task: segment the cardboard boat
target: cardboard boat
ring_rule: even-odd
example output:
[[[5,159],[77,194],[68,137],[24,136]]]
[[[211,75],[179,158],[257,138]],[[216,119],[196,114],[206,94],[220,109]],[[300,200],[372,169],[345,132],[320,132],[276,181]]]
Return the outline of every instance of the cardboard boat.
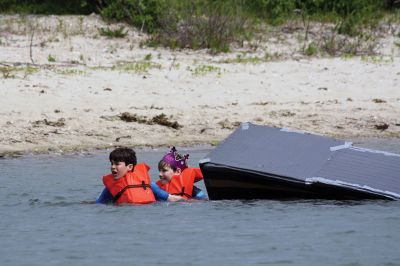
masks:
[[[232,199],[362,199],[400,199],[400,155],[387,152],[368,149],[353,146],[351,142],[344,141],[294,130],[275,128],[248,123],[244,123],[200,162],[208,195],[211,200]]]

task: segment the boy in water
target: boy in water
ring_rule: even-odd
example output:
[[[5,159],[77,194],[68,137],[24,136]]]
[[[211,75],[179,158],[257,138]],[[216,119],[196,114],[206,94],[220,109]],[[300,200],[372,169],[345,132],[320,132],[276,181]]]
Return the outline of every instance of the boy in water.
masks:
[[[203,179],[202,173],[199,168],[189,168],[187,162],[189,156],[188,154],[184,155],[179,154],[173,146],[169,153],[168,153],[160,160],[158,165],[159,175],[160,180],[157,182],[158,188],[159,187],[170,194],[175,195],[181,196],[185,199],[190,199],[192,198],[202,200],[206,199],[206,195],[198,188],[193,184]]]
[[[111,203],[120,204],[124,203],[145,204],[155,202],[155,200],[159,200],[176,201],[184,199],[179,196],[170,195],[164,191],[161,190],[154,182],[150,182],[150,178],[148,173],[149,167],[143,163],[137,164],[136,153],[131,149],[123,147],[121,148],[117,148],[110,153],[109,158],[111,165],[111,174],[104,176],[103,181],[105,187],[98,199],[97,198],[96,203]]]

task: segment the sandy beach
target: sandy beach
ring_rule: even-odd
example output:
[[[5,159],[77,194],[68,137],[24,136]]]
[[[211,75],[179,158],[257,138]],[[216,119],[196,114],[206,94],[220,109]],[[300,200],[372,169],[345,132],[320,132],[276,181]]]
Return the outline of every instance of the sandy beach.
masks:
[[[0,157],[28,153],[71,152],[126,145],[132,147],[177,145],[216,144],[227,136],[242,122],[292,128],[345,139],[376,138],[400,138],[400,48],[395,44],[399,40],[388,38],[381,44],[378,56],[325,58],[300,56],[297,52],[298,45],[288,42],[284,43],[271,39],[256,50],[250,50],[245,47],[234,49],[231,53],[212,55],[206,51],[174,50],[147,47],[143,45],[146,35],[126,26],[127,36],[122,39],[110,39],[99,35],[99,28],[108,26],[97,16],[77,17],[34,17],[0,16]],[[277,51],[285,51],[275,58],[266,59],[265,53],[273,54]]]

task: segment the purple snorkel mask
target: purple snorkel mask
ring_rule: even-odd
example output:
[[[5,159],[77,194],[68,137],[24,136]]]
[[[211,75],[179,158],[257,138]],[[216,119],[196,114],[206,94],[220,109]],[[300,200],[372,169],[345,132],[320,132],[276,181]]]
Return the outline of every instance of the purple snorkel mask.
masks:
[[[182,171],[188,167],[187,162],[189,156],[188,154],[184,155],[178,154],[176,148],[174,147],[172,147],[169,153],[166,154],[161,160],[167,163],[173,168],[178,169],[176,168],[180,168]]]

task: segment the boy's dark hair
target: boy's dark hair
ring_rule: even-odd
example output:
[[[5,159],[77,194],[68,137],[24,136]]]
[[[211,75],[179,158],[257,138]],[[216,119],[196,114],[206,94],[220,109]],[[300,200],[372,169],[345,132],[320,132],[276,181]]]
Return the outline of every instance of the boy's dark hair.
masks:
[[[115,149],[110,153],[109,158],[110,161],[121,162],[125,162],[126,165],[131,164],[134,166],[137,164],[137,160],[135,151],[132,149],[125,147],[120,147]]]

